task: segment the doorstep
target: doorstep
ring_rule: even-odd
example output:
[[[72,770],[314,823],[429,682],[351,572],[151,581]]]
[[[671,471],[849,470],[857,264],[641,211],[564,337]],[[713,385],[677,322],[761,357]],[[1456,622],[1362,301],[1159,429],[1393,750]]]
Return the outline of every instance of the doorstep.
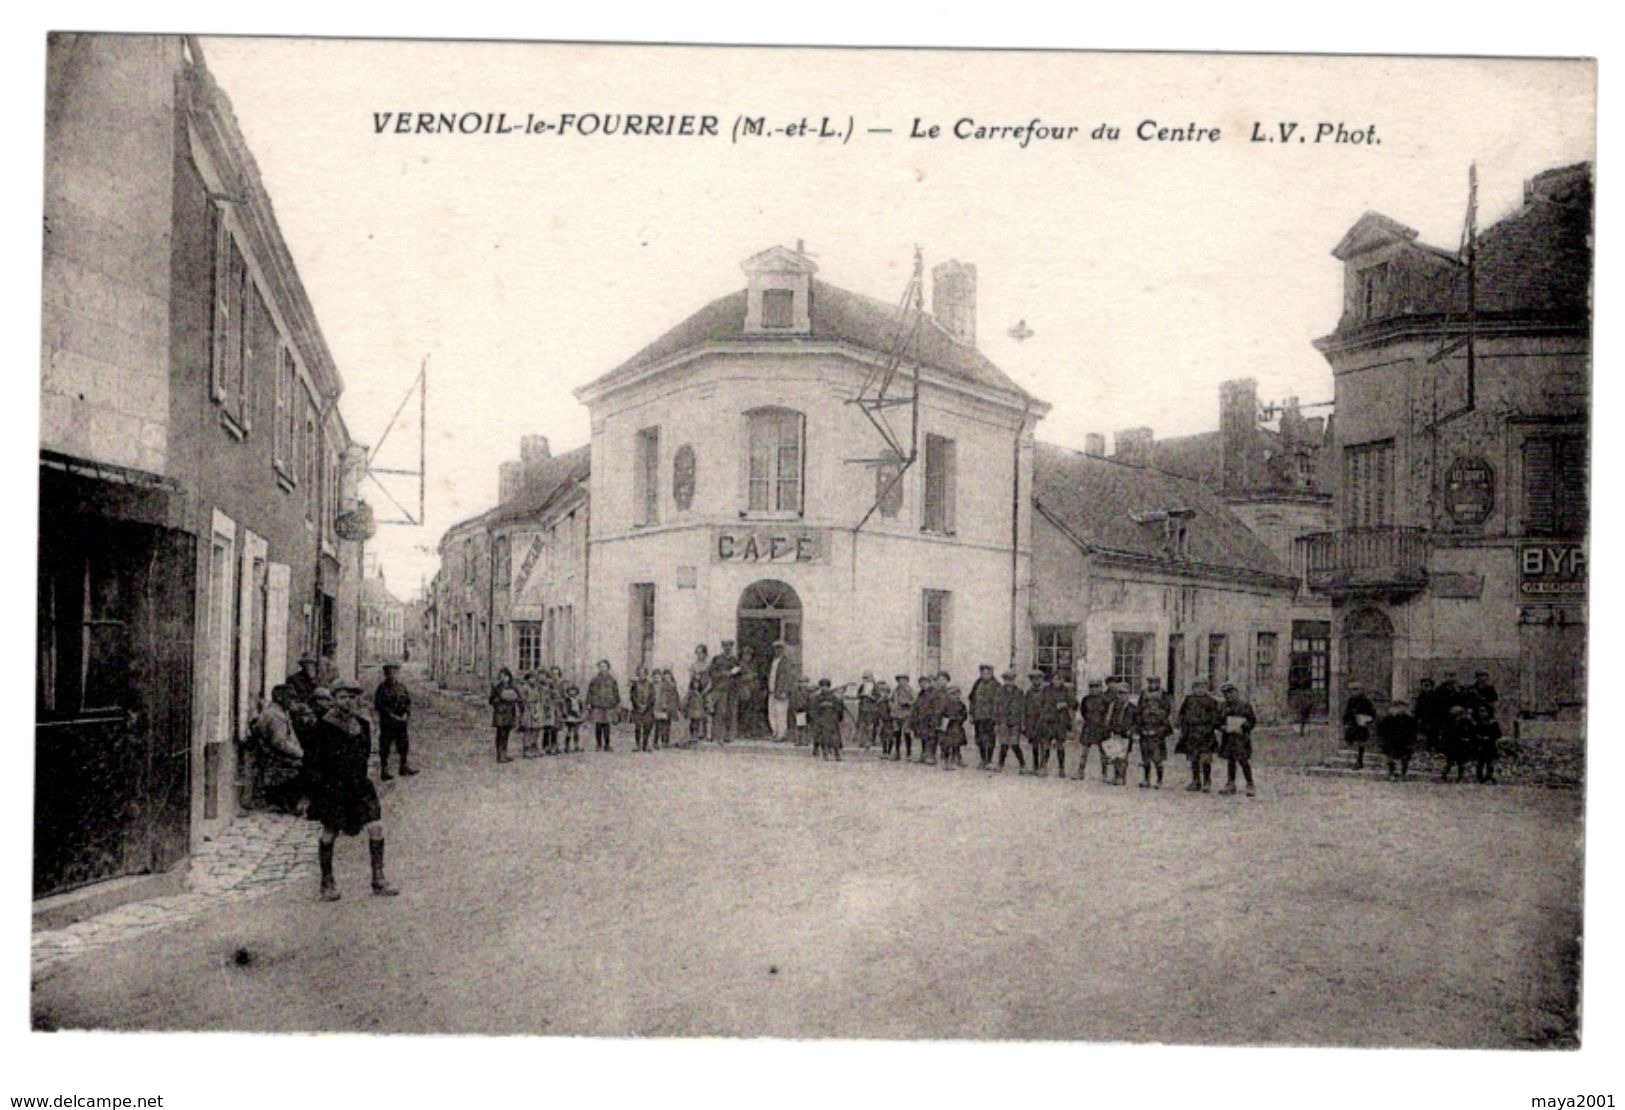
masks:
[[[34,931],[56,930],[107,912],[128,903],[186,893],[191,858],[187,857],[178,862],[171,870],[162,873],[130,876],[106,880],[58,894],[34,900],[32,908],[32,927]]]

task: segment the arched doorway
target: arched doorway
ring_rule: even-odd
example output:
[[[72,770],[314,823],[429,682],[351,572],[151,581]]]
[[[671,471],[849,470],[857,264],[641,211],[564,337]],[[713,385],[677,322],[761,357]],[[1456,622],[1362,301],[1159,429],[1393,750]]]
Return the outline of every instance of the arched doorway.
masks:
[[[792,587],[779,580],[760,580],[747,587],[741,594],[737,614],[737,645],[742,661],[749,650],[753,681],[747,697],[742,699],[739,708],[739,732],[746,737],[768,734],[767,701],[767,686],[774,644],[782,640],[786,645],[786,654],[799,668],[802,651],[802,611],[800,599]]]
[[[1364,689],[1380,706],[1391,698],[1393,671],[1393,626],[1389,618],[1378,609],[1367,607],[1351,613],[1344,622],[1344,658],[1348,684],[1360,683]]]

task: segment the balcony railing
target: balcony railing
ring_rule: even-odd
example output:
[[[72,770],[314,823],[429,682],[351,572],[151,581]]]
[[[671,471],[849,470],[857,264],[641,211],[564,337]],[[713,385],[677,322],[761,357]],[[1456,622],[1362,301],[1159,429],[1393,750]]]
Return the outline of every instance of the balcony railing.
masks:
[[[1427,581],[1426,567],[1428,540],[1424,529],[1410,527],[1387,527],[1307,534],[1295,540],[1297,565],[1310,589],[1329,591],[1372,589],[1420,589]]]

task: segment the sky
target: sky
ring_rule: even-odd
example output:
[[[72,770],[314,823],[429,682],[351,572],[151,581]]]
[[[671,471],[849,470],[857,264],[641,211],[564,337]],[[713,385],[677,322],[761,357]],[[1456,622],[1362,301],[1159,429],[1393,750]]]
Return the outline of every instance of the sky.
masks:
[[[738,263],[767,246],[804,241],[826,282],[891,301],[904,290],[916,244],[929,267],[950,257],[978,266],[978,345],[1015,380],[1052,405],[1040,438],[1081,448],[1086,433],[1147,425],[1161,438],[1216,428],[1220,381],[1253,376],[1264,400],[1330,401],[1332,376],[1311,341],[1336,326],[1343,272],[1329,252],[1364,211],[1377,210],[1418,230],[1421,240],[1454,249],[1466,210],[1468,164],[1478,164],[1480,226],[1514,210],[1534,172],[1594,157],[1594,68],[1571,62],[1271,56],[636,47],[205,37],[204,58],[231,101],[346,386],[341,408],[357,440],[376,444],[426,358],[430,379],[427,514],[422,527],[384,526],[372,545],[396,593],[410,597],[435,569],[434,545],[448,526],[496,503],[498,464],[517,455],[520,435],[545,433],[558,451],[587,442],[589,419],[571,391],[612,368],[707,302],[744,286]],[[711,114],[720,118],[720,139],[377,134],[379,113],[506,112],[510,124],[567,113]],[[855,127],[850,141],[781,137],[728,141],[738,115]],[[1077,126],[1077,141],[955,140],[951,129],[965,117],[987,124]],[[1220,129],[1218,143],[1138,141],[1142,121]],[[377,465],[412,469],[418,455],[415,423],[392,430]],[[1313,141],[1320,121],[1376,134],[1376,145]],[[1299,124],[1289,143],[1249,143],[1255,121],[1277,135],[1279,120]],[[395,477],[390,490],[415,510],[416,487]],[[382,518],[399,514],[375,488],[367,494]],[[1087,138],[1102,123],[1119,129],[1116,142]],[[1007,331],[1024,319],[1033,336],[1019,343]]]

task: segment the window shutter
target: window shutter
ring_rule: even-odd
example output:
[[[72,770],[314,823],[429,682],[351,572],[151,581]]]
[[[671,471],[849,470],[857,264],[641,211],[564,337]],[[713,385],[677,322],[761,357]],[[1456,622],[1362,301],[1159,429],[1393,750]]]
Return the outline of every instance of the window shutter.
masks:
[[[945,440],[943,447],[944,481],[944,510],[943,517],[945,530],[951,533],[955,531],[956,524],[957,459],[956,440]]]
[[[1557,442],[1556,518],[1555,525],[1561,535],[1578,537],[1585,534],[1588,521],[1586,440],[1580,437],[1565,437]]]
[[[1555,491],[1556,443],[1553,439],[1533,438],[1525,441],[1524,452],[1525,528],[1526,532],[1549,533],[1555,528]]]
[[[208,221],[212,253],[211,272],[212,299],[211,314],[211,398],[218,402],[224,400],[226,389],[226,365],[227,325],[229,301],[227,294],[230,278],[229,255],[230,234],[218,203],[210,201],[208,209]]]
[[[807,461],[806,415],[798,412],[796,418],[798,472],[796,480],[796,510],[799,516],[805,516],[806,496],[805,480]]]
[[[275,407],[273,437],[273,463],[278,470],[286,470],[288,465],[288,428],[287,415],[290,399],[292,366],[290,354],[285,347],[278,350],[278,359],[275,371]]]

